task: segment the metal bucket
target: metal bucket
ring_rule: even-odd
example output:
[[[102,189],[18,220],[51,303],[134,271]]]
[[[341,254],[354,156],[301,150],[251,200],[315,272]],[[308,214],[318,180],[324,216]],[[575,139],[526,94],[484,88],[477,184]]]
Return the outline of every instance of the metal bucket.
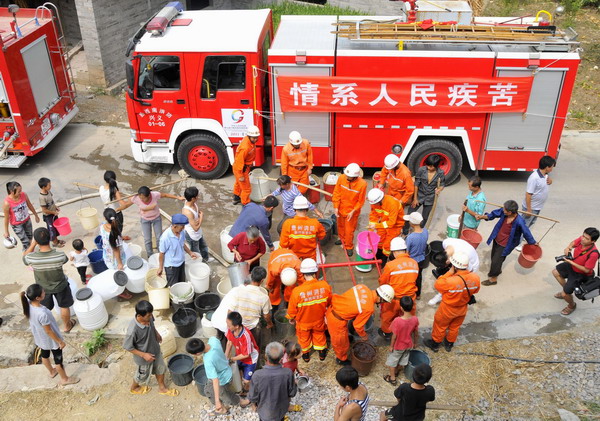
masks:
[[[249,265],[246,261],[232,264],[228,268],[228,272],[232,287],[242,286],[248,280],[250,280],[250,276]]]

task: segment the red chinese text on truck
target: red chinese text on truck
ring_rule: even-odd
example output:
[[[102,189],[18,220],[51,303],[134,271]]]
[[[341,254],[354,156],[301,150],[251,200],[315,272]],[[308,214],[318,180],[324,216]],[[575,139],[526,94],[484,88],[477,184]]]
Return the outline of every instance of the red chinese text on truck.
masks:
[[[75,103],[76,92],[67,58],[66,45],[57,9],[52,3],[45,3],[35,9],[20,9],[15,4],[0,10],[0,168],[17,168],[29,157],[35,155],[43,150],[77,113],[78,109]]]
[[[395,17],[335,16],[283,16],[273,41],[270,10],[167,12],[165,8],[134,37],[130,46],[134,52],[128,63],[129,87],[128,110],[132,133],[132,150],[136,161],[173,163],[176,156],[181,166],[200,179],[222,176],[233,159],[233,150],[249,125],[255,124],[264,132],[270,125],[273,162],[277,163],[292,129],[311,141],[316,166],[342,167],[353,161],[364,167],[379,167],[394,145],[402,145],[401,157],[414,172],[431,153],[438,153],[449,181],[458,177],[464,161],[471,170],[529,171],[537,167],[539,158],[547,153],[556,157],[580,58],[574,36],[551,26],[551,19],[515,18],[473,18],[465,1],[442,2],[451,12],[424,5]],[[255,165],[264,163],[264,142],[261,137]]]

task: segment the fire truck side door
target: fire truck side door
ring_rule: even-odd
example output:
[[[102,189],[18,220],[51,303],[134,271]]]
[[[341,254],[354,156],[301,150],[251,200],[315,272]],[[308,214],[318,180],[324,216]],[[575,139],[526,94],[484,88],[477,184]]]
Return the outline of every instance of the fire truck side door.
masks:
[[[148,140],[156,142],[168,142],[173,125],[179,118],[189,118],[189,107],[183,68],[183,61],[178,55],[156,55],[139,57],[139,64],[137,94],[138,98],[134,104],[140,131],[139,136],[140,140]]]
[[[255,124],[253,114],[254,100],[252,89],[252,72],[249,67],[248,56],[241,55],[209,55],[204,58],[202,77],[199,88],[200,104],[199,102],[200,113],[203,117],[212,118],[222,123],[225,132],[234,144],[239,143],[245,134],[249,126]]]

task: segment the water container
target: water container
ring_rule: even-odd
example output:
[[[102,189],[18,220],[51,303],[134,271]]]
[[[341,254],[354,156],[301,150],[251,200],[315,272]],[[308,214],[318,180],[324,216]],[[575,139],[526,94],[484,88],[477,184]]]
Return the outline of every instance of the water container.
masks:
[[[195,308],[200,318],[206,313],[211,311],[215,311],[219,306],[221,299],[218,294],[206,292],[197,296],[194,301]]]
[[[88,255],[92,268],[93,272],[96,274],[100,274],[108,269],[103,259],[103,253],[102,249],[91,251]],[[102,246],[102,242],[100,242],[100,249]]]
[[[196,259],[192,259],[190,255],[186,253],[185,254],[184,258],[185,266],[185,277],[189,282],[189,272],[190,268],[196,264],[202,263],[203,261],[201,254],[196,252],[191,252],[197,257]]]
[[[233,388],[236,393],[240,393],[242,390],[242,380],[239,368],[237,364],[237,362],[233,362],[229,365],[232,370],[232,384]]]
[[[149,269],[149,265],[147,261],[138,256],[134,256],[127,259],[127,264],[124,270],[128,278],[128,282],[126,286],[127,290],[133,293],[139,293],[144,292],[145,288],[146,275]]]
[[[84,229],[89,231],[93,230],[98,227],[100,223],[97,214],[98,213],[96,209],[90,206],[79,209],[76,214],[80,221]]]
[[[524,268],[529,268],[533,267],[542,256],[542,248],[538,245],[534,245],[527,244],[524,245],[520,254],[518,257],[518,263]]]
[[[192,336],[196,333],[197,329],[197,315],[195,311],[188,308],[183,307],[174,312],[172,317],[172,321],[175,326],[178,333],[180,337],[184,338],[188,338]]]
[[[459,237],[458,232],[459,226],[460,228],[459,214],[451,214],[447,219],[447,234],[448,238],[457,238]]]
[[[333,225],[334,225],[331,219],[318,219],[319,223],[321,223],[321,224],[325,230],[326,234],[324,238],[320,240],[320,244],[321,246],[325,246],[331,240],[332,236]]]
[[[308,199],[310,203],[314,204],[318,204],[320,202],[321,198],[321,193],[318,191],[310,189],[308,189],[307,192]],[[312,174],[309,177],[309,182],[310,186],[317,188],[321,188],[321,180],[316,175]]]
[[[205,370],[204,365],[200,364],[193,370],[192,375],[196,385],[198,391],[201,396],[206,397],[205,388],[208,381]]]
[[[380,240],[380,236],[374,231],[370,231],[366,230],[359,233],[357,237],[358,253],[362,258],[366,260],[370,260],[374,259],[377,252],[377,248]]]
[[[104,304],[102,297],[89,288],[83,288],[75,293],[75,301],[73,307],[78,318],[78,322],[83,329],[90,331],[101,329],[108,323],[108,313]]]
[[[77,292],[79,290],[75,281],[69,277],[67,280],[68,280],[69,287],[71,291],[72,296],[74,299]],[[54,304],[54,308],[58,313],[60,316],[60,309],[58,305],[58,303],[55,296],[53,298]],[[70,316],[76,315],[73,306],[72,305],[70,308]]]
[[[130,251],[131,256],[136,256],[141,257],[142,249],[142,248],[140,245],[131,243],[127,243]]]
[[[355,269],[360,272],[366,273],[370,272],[373,268],[373,264],[361,264],[363,265],[359,265],[355,266]],[[358,246],[357,244],[356,250],[355,259],[357,262],[361,261],[368,260],[361,257],[359,251]]]
[[[168,368],[171,374],[171,381],[178,386],[186,386],[192,382],[192,372],[194,368],[194,359],[190,355],[184,354],[176,354],[170,358],[168,362]]]
[[[101,250],[102,248],[102,237],[103,236],[99,235],[94,238],[94,242],[96,246],[96,248]]]
[[[221,248],[221,252],[222,256],[226,261],[230,263],[234,263],[234,259],[235,257],[232,251],[230,251],[227,245],[233,239],[229,234],[232,228],[232,225],[229,225],[222,230],[220,234]]]
[[[351,364],[353,368],[355,368],[359,375],[360,376],[367,376],[370,372],[376,358],[376,348],[372,345],[370,343],[361,341],[353,344],[351,351]]]
[[[338,172],[327,172],[323,177],[323,182],[324,190],[328,192],[329,193],[333,194],[334,189],[337,182],[338,178],[341,174]],[[332,201],[332,196],[328,195],[324,195],[326,201]]]
[[[194,288],[192,284],[188,282],[180,282],[175,284],[170,287],[170,297],[173,307],[176,312],[180,307],[185,307],[193,310],[194,308],[193,299],[194,301]]]
[[[169,289],[167,287],[167,280],[157,276],[157,268],[152,268],[147,272],[146,277],[145,289],[148,293],[148,300],[153,306],[155,310],[161,310],[168,309],[170,305]]]
[[[264,197],[268,195],[273,191],[275,187],[273,183],[269,180],[258,178],[266,178],[267,174],[261,168],[257,168],[249,172],[249,179],[251,187],[250,200],[257,203],[262,203]]]
[[[226,319],[228,311],[233,303],[234,297],[237,293],[236,289],[242,287],[237,287],[231,289],[225,296],[220,303],[217,308],[214,312],[211,319],[211,325],[225,334],[227,330]]]
[[[280,247],[280,242],[278,241],[274,241],[273,243],[274,251],[280,248],[281,246]]]
[[[222,300],[226,295],[232,288],[231,281],[230,283],[229,279],[225,279],[218,283],[217,288],[217,292],[219,296],[220,296]]]
[[[274,321],[275,329],[273,340],[281,340],[295,336],[295,326],[289,323],[289,319],[285,317],[287,313],[287,309],[281,309],[276,312],[273,317]]]
[[[377,171],[373,174],[372,181],[372,188],[377,188],[381,180],[381,171]]]
[[[296,383],[299,391],[301,392],[305,390],[310,387],[312,383],[309,377],[305,375],[300,375],[296,372],[295,377]]]
[[[158,268],[159,266],[159,253],[153,253],[148,259],[149,268]]]
[[[69,218],[67,217],[59,217],[54,220],[53,224],[54,228],[58,231],[58,234],[64,236],[69,235],[72,231],[70,224]]]
[[[430,359],[426,353],[422,351],[418,350],[411,350],[409,354],[409,361],[404,370],[405,377],[410,381],[414,381],[413,378],[413,372],[415,367],[422,364],[430,364]]]
[[[467,242],[476,249],[479,246],[483,239],[481,235],[477,230],[474,229],[464,228],[459,237]]]
[[[162,341],[160,345],[161,352],[163,357],[167,357],[171,355],[176,352],[177,347],[175,337],[172,330],[169,326],[161,324],[162,325],[155,325],[156,329],[161,336],[162,337]]]
[[[246,262],[239,262],[233,264],[228,267],[228,272],[231,286],[234,287],[242,285],[248,280],[250,280],[250,275],[249,264]]]
[[[217,329],[214,328],[212,324],[211,319],[215,311],[211,311],[204,314],[201,320],[202,331],[203,333],[203,337],[208,338],[212,337],[217,335]]]
[[[209,290],[210,280],[210,275],[211,271],[209,266],[206,264],[201,262],[200,258],[200,262],[196,264],[190,265],[189,271],[186,262],[186,272],[190,273],[187,277],[188,282],[190,282],[193,286],[195,293],[201,293],[205,292]]]
[[[87,287],[93,290],[95,293],[99,294],[104,301],[111,299],[123,293],[128,282],[127,276],[124,271],[107,270],[93,277],[88,281]]]

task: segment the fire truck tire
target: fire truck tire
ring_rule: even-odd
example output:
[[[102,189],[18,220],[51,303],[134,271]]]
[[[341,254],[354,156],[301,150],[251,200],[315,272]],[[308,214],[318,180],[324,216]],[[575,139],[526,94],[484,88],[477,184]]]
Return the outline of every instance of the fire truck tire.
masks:
[[[439,139],[430,139],[418,143],[411,151],[407,160],[407,166],[414,175],[420,166],[425,166],[424,162],[427,157],[432,154],[437,154],[441,156],[440,168],[444,171],[447,185],[452,183],[459,177],[462,167],[463,162],[462,155],[457,145],[447,140]]]
[[[192,177],[199,179],[214,179],[219,178],[227,171],[229,164],[226,148],[222,140],[215,135],[208,133],[195,133],[187,136],[182,140],[177,150],[177,159],[181,167]]]

